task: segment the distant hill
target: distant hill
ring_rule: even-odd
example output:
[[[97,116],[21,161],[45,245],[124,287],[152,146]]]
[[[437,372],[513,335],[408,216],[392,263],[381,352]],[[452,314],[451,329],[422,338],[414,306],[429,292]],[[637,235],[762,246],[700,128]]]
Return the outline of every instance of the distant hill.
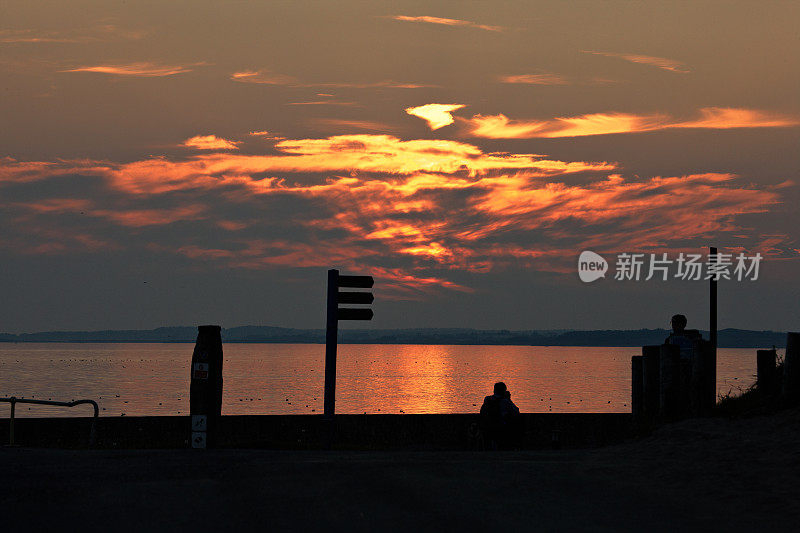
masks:
[[[669,332],[663,329],[617,330],[481,330],[465,328],[413,328],[408,329],[358,330],[340,330],[338,342],[356,344],[426,344],[493,345],[579,346],[638,346],[663,343]],[[163,327],[150,330],[58,331],[18,334],[0,334],[0,342],[90,342],[113,343],[158,342],[195,342],[197,327],[182,327]],[[323,329],[300,329],[264,326],[242,326],[222,329],[223,342],[234,343],[325,343],[325,333]],[[785,347],[786,332],[724,329],[718,332],[718,347],[764,348]],[[708,338],[708,332],[702,332],[704,337]]]

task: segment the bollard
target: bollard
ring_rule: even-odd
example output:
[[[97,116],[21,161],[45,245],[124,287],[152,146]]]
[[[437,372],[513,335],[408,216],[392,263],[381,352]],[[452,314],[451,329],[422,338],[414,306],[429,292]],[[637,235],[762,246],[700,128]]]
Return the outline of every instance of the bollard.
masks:
[[[643,374],[643,412],[646,417],[651,418],[658,416],[660,408],[660,380],[659,376],[660,368],[660,345],[642,346]]]
[[[644,402],[643,391],[643,356],[639,355],[631,357],[631,374],[632,378],[631,387],[631,411],[633,416],[637,418],[641,417],[643,413],[643,406]]]
[[[216,446],[218,439],[218,423],[221,415],[222,395],[222,368],[223,358],[220,326],[212,325],[198,326],[198,334],[192,358],[190,393],[190,407],[191,423],[190,444],[192,448],[203,449]]]
[[[678,413],[680,388],[680,354],[678,345],[660,345],[660,353],[659,357],[660,365],[659,369],[660,385],[660,392],[659,396],[660,414],[663,418],[670,419],[675,418]]]
[[[757,380],[756,384],[758,392],[766,396],[772,396],[776,389],[776,364],[777,356],[776,352],[773,348],[772,350],[757,350]]]
[[[790,400],[796,400],[800,395],[800,333],[796,332],[789,332],[787,335],[786,349],[783,368],[783,395]]]

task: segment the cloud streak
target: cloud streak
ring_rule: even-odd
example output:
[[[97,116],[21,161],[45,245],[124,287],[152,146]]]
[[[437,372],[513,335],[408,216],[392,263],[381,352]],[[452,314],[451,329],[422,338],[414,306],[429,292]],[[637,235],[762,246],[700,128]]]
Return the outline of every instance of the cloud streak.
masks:
[[[561,75],[549,73],[542,73],[538,74],[509,75],[500,77],[500,81],[504,83],[513,84],[544,85],[566,85],[569,83],[567,79]]]
[[[303,82],[295,77],[272,72],[268,70],[245,70],[235,72],[230,76],[230,80],[242,83],[295,87],[300,88],[327,88],[331,89],[344,88],[364,89],[371,88],[389,88],[412,89],[436,87],[437,86],[425,84],[397,82],[392,80],[385,80],[374,82],[361,83],[353,82],[319,82],[315,83]]]
[[[0,43],[86,43],[104,42],[123,39],[134,40],[144,38],[146,31],[124,29],[112,24],[106,24],[87,29],[68,31],[42,31],[31,29],[0,30]]]
[[[678,73],[689,73],[690,71],[685,63],[675,60],[659,57],[637,54],[617,53],[597,51],[590,51],[584,50],[583,53],[603,56],[608,57],[619,58],[634,63],[647,65],[656,67],[660,69]]]
[[[147,62],[136,62],[138,63],[118,64],[111,64],[88,66],[84,66],[72,69],[61,70],[60,72],[82,72],[106,74],[110,75],[144,77],[166,77],[193,71],[188,67],[195,65],[177,66],[158,65],[158,64]]]
[[[698,117],[690,120],[680,120],[665,114],[640,115],[625,113],[599,113],[542,120],[514,120],[502,115],[476,115],[469,119],[460,119],[470,136],[499,139],[526,138],[554,138],[648,132],[673,129],[717,129],[787,127],[797,126],[800,122],[796,117],[750,109],[710,107],[701,109]]]
[[[504,31],[504,27],[479,24],[474,22],[457,19],[446,18],[427,16],[413,16],[397,15],[392,17],[394,20],[406,22],[413,22],[430,24],[457,27],[467,27],[496,32],[500,32]]]

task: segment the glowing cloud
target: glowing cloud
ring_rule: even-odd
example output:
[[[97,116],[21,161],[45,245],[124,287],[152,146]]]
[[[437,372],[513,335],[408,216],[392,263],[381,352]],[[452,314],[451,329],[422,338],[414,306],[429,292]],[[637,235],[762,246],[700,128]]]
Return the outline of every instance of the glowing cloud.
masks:
[[[101,230],[110,224],[133,229],[178,223],[197,228],[177,246],[167,240],[169,232],[147,232],[148,249],[217,264],[222,268],[269,269],[277,266],[320,267],[334,263],[353,270],[365,270],[391,281],[398,294],[410,295],[436,289],[469,290],[447,279],[449,270],[484,272],[518,268],[574,273],[574,250],[654,250],[713,234],[743,235],[735,216],[764,212],[780,201],[779,191],[788,185],[758,188],[739,184],[733,174],[712,173],[630,179],[614,173],[614,164],[548,160],[539,155],[518,153],[486,153],[475,146],[451,140],[402,140],[391,136],[365,134],[279,141],[274,155],[247,155],[227,152],[203,153],[182,159],[153,158],[123,163],[90,161],[21,162],[0,158],[0,181],[22,186],[33,181],[41,197],[13,202],[0,199],[4,212],[12,214],[19,235],[3,236],[0,247],[16,247],[29,253],[63,253],[71,248],[100,249],[111,246],[132,246],[127,241],[116,244],[85,229]],[[63,197],[63,184],[51,186],[49,179],[83,179],[88,175],[94,178],[83,183],[103,191],[103,202]],[[279,205],[284,215],[269,220],[269,238],[254,232],[254,221]],[[780,251],[784,241],[772,234],[769,241],[749,243]],[[58,229],[77,218],[82,224],[66,239]],[[214,241],[209,228],[225,228],[225,237]],[[573,172],[585,172],[578,181],[567,177]],[[86,225],[91,218],[104,220],[106,224]]]
[[[231,74],[230,79],[237,82],[246,83],[274,85],[295,85],[299,82],[295,77],[270,72],[265,70],[245,70]]]
[[[182,143],[183,146],[200,150],[236,150],[238,142],[228,140],[212,135],[200,135],[189,138]]]
[[[504,28],[500,26],[494,26],[479,24],[469,21],[455,19],[426,16],[410,16],[398,15],[391,17],[395,20],[409,22],[420,22],[424,23],[448,26],[452,26],[469,27],[489,31],[500,32],[504,30]]]
[[[454,119],[451,113],[456,110],[463,108],[466,105],[454,104],[428,104],[421,106],[405,108],[406,113],[421,118],[426,121],[432,130],[435,130],[453,123]]]
[[[500,79],[501,82],[511,84],[551,85],[564,85],[568,84],[567,79],[560,75],[547,73],[543,73],[541,74],[534,74],[516,75],[502,76]]]
[[[799,125],[800,121],[794,117],[755,110],[730,108],[705,108],[700,110],[700,118],[683,122],[663,114],[639,115],[620,113],[599,113],[545,120],[512,120],[504,115],[476,115],[469,119],[461,119],[467,126],[470,134],[477,137],[494,138],[552,138],[646,132],[670,129],[693,128],[723,129],[740,128],[789,127]]]
[[[153,77],[162,77],[191,72],[191,69],[186,66],[167,66],[144,62],[126,64],[87,66],[59,71],[62,72],[88,72],[124,76]]]
[[[676,60],[652,56],[633,54],[617,53],[594,51],[588,51],[584,50],[583,52],[595,55],[620,58],[630,62],[654,66],[661,69],[679,73],[686,73],[690,72],[684,63]]]

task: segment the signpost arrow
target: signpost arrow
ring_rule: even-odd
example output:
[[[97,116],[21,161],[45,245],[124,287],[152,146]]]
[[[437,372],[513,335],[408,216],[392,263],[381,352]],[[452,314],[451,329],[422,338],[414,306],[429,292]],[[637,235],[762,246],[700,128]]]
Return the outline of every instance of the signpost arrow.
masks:
[[[374,280],[372,276],[338,276],[338,287],[361,288],[373,288]]]
[[[371,309],[341,308],[338,311],[338,320],[371,320],[373,317],[373,312]]]
[[[374,300],[373,294],[368,292],[338,292],[337,298],[338,304],[371,304]]]

